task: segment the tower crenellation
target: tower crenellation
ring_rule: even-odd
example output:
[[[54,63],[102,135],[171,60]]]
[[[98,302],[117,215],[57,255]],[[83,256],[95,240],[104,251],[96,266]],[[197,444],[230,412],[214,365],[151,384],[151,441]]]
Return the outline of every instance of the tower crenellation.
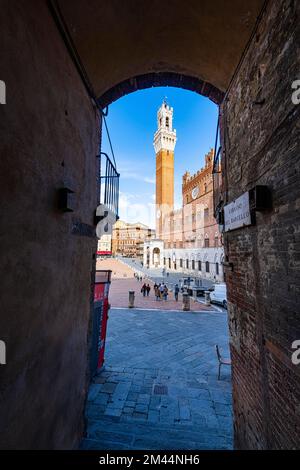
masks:
[[[168,150],[174,152],[175,147],[177,138],[176,135],[176,129],[173,129],[173,107],[171,107],[164,101],[157,113],[157,130],[154,136],[154,146],[156,154],[161,150]]]

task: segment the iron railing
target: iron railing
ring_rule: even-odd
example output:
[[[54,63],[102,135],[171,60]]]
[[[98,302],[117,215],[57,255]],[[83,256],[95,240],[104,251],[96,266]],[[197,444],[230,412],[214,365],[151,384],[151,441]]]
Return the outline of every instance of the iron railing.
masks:
[[[117,216],[118,219],[119,215],[119,179],[120,175],[117,171],[115,166],[110,159],[108,155],[104,152],[100,152],[100,157],[99,155],[100,163],[99,167],[100,171],[99,179],[100,191],[100,204],[103,204]]]
[[[216,134],[214,154],[214,158],[212,174],[213,180],[213,192],[214,214],[217,218],[217,213],[221,206],[223,201],[223,192],[222,169],[222,163],[221,159],[222,155],[222,149],[219,143],[219,121],[218,119]]]

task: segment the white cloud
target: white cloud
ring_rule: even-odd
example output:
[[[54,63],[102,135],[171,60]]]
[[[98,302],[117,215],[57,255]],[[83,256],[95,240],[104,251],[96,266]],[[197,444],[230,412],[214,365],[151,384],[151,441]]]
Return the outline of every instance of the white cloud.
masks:
[[[151,200],[153,195],[149,197],[149,195],[135,195],[128,193],[120,192],[119,203],[119,214],[120,218],[126,222],[133,223],[140,222],[145,224],[152,228],[156,227],[155,226],[155,204]],[[145,199],[145,203],[141,203],[141,199]]]
[[[146,177],[142,180],[144,181],[151,184],[155,184],[155,178]]]
[[[132,179],[143,182],[151,184],[155,184],[155,178],[153,177],[146,177],[142,176],[142,171],[141,174],[140,174],[128,171],[124,171],[120,170],[120,177],[123,179]]]

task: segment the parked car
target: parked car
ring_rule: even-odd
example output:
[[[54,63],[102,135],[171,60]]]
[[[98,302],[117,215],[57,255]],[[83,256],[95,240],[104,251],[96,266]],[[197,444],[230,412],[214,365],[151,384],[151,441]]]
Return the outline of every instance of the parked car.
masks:
[[[211,301],[212,303],[216,303],[221,305],[225,308],[227,309],[227,295],[226,284],[224,283],[220,283],[222,284],[216,284],[214,285],[214,289],[210,294]]]

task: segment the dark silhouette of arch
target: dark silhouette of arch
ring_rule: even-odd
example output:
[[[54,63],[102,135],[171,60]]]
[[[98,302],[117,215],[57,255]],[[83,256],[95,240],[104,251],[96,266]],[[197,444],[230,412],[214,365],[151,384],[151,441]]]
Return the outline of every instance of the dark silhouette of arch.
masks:
[[[198,78],[171,72],[160,72],[156,73],[149,73],[133,77],[121,82],[108,90],[101,96],[97,100],[99,105],[103,109],[113,102],[122,97],[138,90],[154,87],[170,86],[190,90],[209,98],[211,100],[218,105],[221,104],[224,97],[224,93],[209,83]]]

